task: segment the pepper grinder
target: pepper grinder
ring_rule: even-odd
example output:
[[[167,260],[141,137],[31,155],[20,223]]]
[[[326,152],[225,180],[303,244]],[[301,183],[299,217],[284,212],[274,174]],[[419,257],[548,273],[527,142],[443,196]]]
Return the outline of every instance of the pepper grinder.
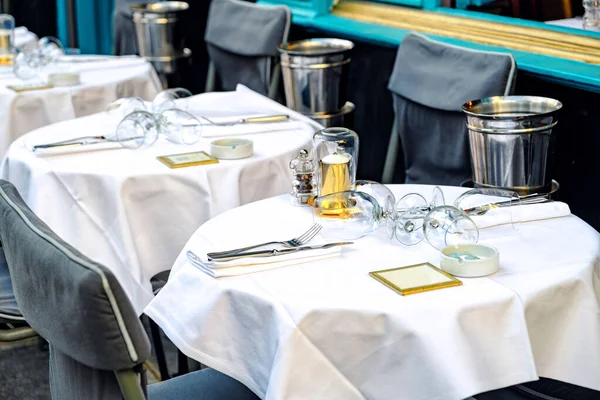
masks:
[[[312,158],[310,158],[309,153],[306,149],[302,149],[299,153],[298,157],[290,161],[289,167],[293,172],[292,191],[290,194],[290,202],[296,206],[305,206],[310,205],[310,201],[317,195],[316,191],[317,187],[314,181],[314,176],[315,170]]]

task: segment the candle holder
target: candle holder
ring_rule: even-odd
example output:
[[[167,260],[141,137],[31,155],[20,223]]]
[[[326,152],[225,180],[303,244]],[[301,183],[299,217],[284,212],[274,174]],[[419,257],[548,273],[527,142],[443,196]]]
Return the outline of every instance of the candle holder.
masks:
[[[346,128],[328,128],[315,133],[313,140],[315,157],[318,161],[317,191],[319,196],[324,196],[333,193],[349,190],[356,179],[357,162],[358,158],[359,140],[358,135],[353,131]]]

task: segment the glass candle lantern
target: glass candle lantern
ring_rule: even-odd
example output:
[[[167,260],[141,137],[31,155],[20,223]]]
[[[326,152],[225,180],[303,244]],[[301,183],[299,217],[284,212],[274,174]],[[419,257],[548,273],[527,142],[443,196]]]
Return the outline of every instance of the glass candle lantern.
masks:
[[[316,133],[313,138],[315,157],[318,161],[318,196],[324,196],[333,193],[345,191],[350,189],[356,178],[359,143],[358,135],[353,131],[346,128],[327,128]]]
[[[12,15],[6,14],[0,14],[0,65],[12,65],[15,54],[14,35],[15,21]]]

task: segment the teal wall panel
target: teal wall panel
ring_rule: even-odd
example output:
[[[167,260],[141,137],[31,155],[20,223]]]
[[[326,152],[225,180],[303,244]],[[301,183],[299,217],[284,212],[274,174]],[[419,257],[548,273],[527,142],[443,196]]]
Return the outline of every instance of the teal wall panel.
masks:
[[[114,0],[75,0],[75,9],[77,28],[77,42],[82,54],[111,54],[113,50],[112,15],[114,7]],[[67,13],[66,0],[57,0],[57,22],[59,39],[64,43],[68,43],[68,18]]]

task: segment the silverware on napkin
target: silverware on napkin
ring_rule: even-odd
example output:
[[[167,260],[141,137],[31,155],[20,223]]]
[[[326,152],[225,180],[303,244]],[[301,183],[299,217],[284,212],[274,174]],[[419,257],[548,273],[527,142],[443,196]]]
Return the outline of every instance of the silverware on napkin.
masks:
[[[524,205],[538,204],[552,202],[553,200],[549,199],[543,194],[539,194],[534,194],[529,195],[525,196],[522,196],[518,202],[516,199],[510,200],[506,200],[470,208],[464,209],[465,213],[470,216],[479,216],[485,214],[492,209],[499,208],[511,207],[515,206]]]
[[[240,124],[261,123],[267,123],[280,122],[289,120],[289,115],[269,115],[265,116],[261,116],[244,118],[239,118],[234,120],[218,122],[210,119],[204,116],[200,116],[200,118],[206,121],[211,125],[220,126],[231,126]]]
[[[35,145],[32,148],[34,152],[41,149],[57,148],[62,147],[73,146],[77,146],[91,144],[106,142],[113,142],[116,140],[112,140],[104,136],[86,136],[84,137],[75,138],[52,143]]]
[[[353,242],[336,242],[319,245],[307,246],[283,249],[272,249],[256,251],[238,253],[230,255],[224,255],[216,257],[208,257],[208,261],[220,262],[243,258],[258,257],[270,257],[277,256],[304,251],[324,249],[353,244]],[[191,262],[204,264],[204,261],[194,253],[189,250],[185,253],[190,261]]]
[[[280,245],[289,248],[296,248],[305,245],[315,237],[323,227],[319,224],[313,224],[306,232],[292,239],[281,241],[272,241],[230,250],[215,252],[211,252],[207,254],[209,259],[216,257],[235,254],[270,245]]]

